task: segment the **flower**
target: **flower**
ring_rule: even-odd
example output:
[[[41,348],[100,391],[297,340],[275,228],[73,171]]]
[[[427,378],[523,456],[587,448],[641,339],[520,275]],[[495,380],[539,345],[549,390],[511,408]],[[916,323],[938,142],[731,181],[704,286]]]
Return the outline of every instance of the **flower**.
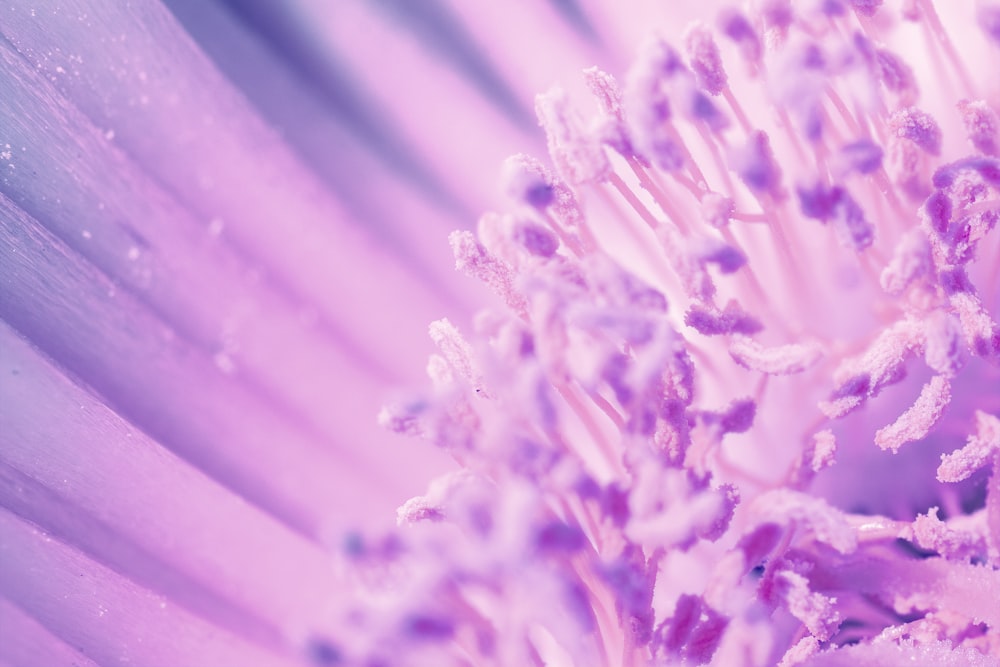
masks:
[[[384,410],[387,427],[428,440],[463,464],[399,509],[400,532],[359,542],[351,553],[359,572],[359,591],[330,626],[331,645],[346,664],[786,665],[999,664],[1000,518],[1000,390],[995,227],[1000,216],[996,81],[974,75],[931,1],[890,8],[874,2],[757,3],[748,14],[732,7],[688,28],[679,47],[660,35],[647,40],[621,80],[595,67],[583,73],[599,110],[589,119],[560,87],[537,96],[536,108],[553,168],[523,153],[504,163],[509,212],[485,214],[477,230],[450,237],[458,268],[494,289],[504,306],[483,312],[468,335],[445,319],[432,324],[431,391]],[[949,15],[991,49],[993,5]],[[913,40],[942,55],[924,72],[913,56]],[[920,94],[931,84],[943,92],[934,100]]]
[[[382,375],[401,379],[415,350],[398,344],[399,309],[364,310],[372,296],[349,289],[359,276],[376,275],[420,314],[441,306],[438,291],[410,287],[424,256],[419,245],[404,269],[356,237],[323,182],[322,149],[301,145],[309,170],[232,91],[161,7],[57,9],[42,23],[18,6],[4,28],[3,79],[17,84],[2,114],[13,121],[2,195],[5,255],[14,259],[3,286],[5,385],[2,608],[21,645],[45,645],[49,662],[173,664],[903,664],[998,664],[997,458],[1000,404],[995,270],[998,179],[996,82],[969,70],[975,50],[996,49],[995,4],[960,5],[941,17],[930,0],[883,7],[881,2],[761,0],[748,11],[693,9],[703,19],[680,39],[650,38],[621,80],[595,67],[582,78],[599,103],[597,118],[584,118],[571,94],[556,88],[536,99],[554,170],[524,153],[504,163],[510,208],[450,237],[458,268],[492,287],[499,300],[471,328],[440,318],[432,324],[431,389],[392,403],[380,417],[391,430],[426,438],[462,465],[398,508],[399,530],[382,531],[376,519],[341,542],[344,508],[369,501],[376,516],[388,499],[370,487],[410,488],[437,467],[428,447],[407,449],[401,471],[376,464],[384,449],[322,447],[323,433],[368,443],[371,436],[348,418]],[[436,41],[516,124],[516,101],[441,13],[389,1],[384,9]],[[630,12],[552,3],[589,49]],[[462,207],[402,153],[394,167],[443,207]],[[289,32],[288,15],[249,3],[239,16],[258,31]],[[383,151],[372,123],[347,95],[334,100],[354,130]],[[303,41],[283,61],[323,84],[313,41]],[[322,27],[378,26],[352,2]],[[219,14],[177,3],[176,14],[194,26]],[[948,37],[977,23],[982,30],[956,46]],[[272,192],[247,197],[250,182]]]

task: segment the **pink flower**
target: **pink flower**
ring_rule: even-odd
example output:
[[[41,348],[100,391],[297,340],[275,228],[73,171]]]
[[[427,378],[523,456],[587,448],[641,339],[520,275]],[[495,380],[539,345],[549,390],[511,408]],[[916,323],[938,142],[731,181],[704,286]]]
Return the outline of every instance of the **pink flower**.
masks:
[[[25,664],[674,665],[1000,664],[1000,475],[1000,348],[997,219],[1000,215],[997,78],[979,66],[998,53],[996,3],[868,2],[761,0],[741,9],[682,5],[674,16],[585,1],[510,7],[346,2],[325,8],[304,0],[288,12],[262,2],[192,5],[176,0],[170,7],[103,4],[5,13],[0,57],[3,238],[0,564],[0,659]],[[503,163],[501,211],[449,237],[458,268],[496,292],[494,306],[467,322],[476,289],[452,278],[428,232],[491,199],[481,170],[499,171],[503,151],[526,150]],[[431,321],[430,387],[399,398],[381,412],[383,426],[430,442],[400,443],[365,420],[388,383],[416,383],[415,322]],[[535,101],[552,167],[542,162],[523,97],[590,63],[576,89],[551,88]],[[616,41],[654,28],[629,65]],[[375,72],[362,86],[331,64],[340,58]],[[544,66],[525,42],[561,35]],[[654,29],[700,18],[681,35]],[[175,16],[201,41],[216,65],[182,31]],[[366,100],[395,100],[384,113]]]

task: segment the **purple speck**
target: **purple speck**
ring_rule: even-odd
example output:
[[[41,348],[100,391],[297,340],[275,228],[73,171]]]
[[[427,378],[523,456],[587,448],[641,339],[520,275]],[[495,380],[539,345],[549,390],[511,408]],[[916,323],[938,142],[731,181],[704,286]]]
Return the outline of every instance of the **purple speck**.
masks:
[[[756,413],[756,403],[751,399],[740,399],[733,402],[721,416],[719,422],[721,428],[723,433],[743,433],[749,430],[753,423]]]

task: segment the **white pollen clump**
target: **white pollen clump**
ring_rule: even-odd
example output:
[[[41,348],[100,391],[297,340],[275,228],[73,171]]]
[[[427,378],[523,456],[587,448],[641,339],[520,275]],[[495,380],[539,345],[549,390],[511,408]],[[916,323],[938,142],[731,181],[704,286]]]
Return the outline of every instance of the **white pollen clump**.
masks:
[[[949,380],[939,375],[934,377],[924,386],[914,404],[891,424],[881,429],[876,433],[875,442],[881,449],[890,449],[895,453],[904,444],[924,438],[939,420],[951,400],[951,386]]]

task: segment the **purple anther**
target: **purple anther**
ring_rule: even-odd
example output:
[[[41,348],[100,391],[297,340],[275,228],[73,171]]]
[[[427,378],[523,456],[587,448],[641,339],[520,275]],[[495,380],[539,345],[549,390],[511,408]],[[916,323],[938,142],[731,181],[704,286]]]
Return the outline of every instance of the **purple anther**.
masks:
[[[777,545],[783,533],[782,527],[773,523],[763,523],[755,528],[752,532],[743,536],[736,547],[744,553],[744,562],[748,568],[755,567],[765,559]]]
[[[1000,46],[1000,3],[984,1],[977,6],[976,17],[979,26],[986,36]]]
[[[957,267],[952,267],[940,271],[938,275],[939,282],[946,295],[950,296],[960,292],[970,293],[974,293],[975,289],[972,284],[964,267],[959,266]]]
[[[826,57],[818,44],[810,42],[804,46],[799,54],[798,62],[805,69],[821,71],[825,70],[827,67]]]
[[[455,625],[453,621],[441,616],[418,613],[410,616],[404,621],[405,633],[415,639],[431,641],[443,641],[451,638],[455,631]]]
[[[566,552],[570,553],[578,551],[585,546],[587,539],[580,528],[560,521],[552,521],[539,529],[536,535],[536,545],[541,552]]]
[[[1000,187],[1000,159],[983,157],[985,158],[972,159],[971,163],[972,167],[976,170],[983,179],[995,187]]]
[[[725,8],[718,14],[717,25],[721,32],[738,45],[744,58],[752,63],[759,63],[763,53],[763,47],[757,32],[744,14],[735,8]]]
[[[786,30],[794,20],[794,12],[791,4],[791,0],[764,0],[758,9],[766,27],[770,29]]]
[[[1000,186],[1000,158],[976,156],[961,159],[941,167],[933,174],[932,181],[935,187],[944,189],[952,186],[956,181],[960,173],[964,171],[973,171],[977,173],[986,181],[995,186]]]
[[[691,92],[689,104],[690,112],[693,117],[706,123],[713,132],[717,132],[726,128],[729,124],[729,120],[716,105],[709,96],[697,90]]]
[[[851,5],[858,14],[868,17],[873,16],[883,4],[883,0],[851,0]]]
[[[941,190],[936,190],[926,201],[923,208],[924,214],[927,221],[933,231],[940,235],[944,235],[947,231],[952,217],[952,203],[950,197]]]
[[[731,274],[743,267],[747,262],[747,256],[736,248],[727,244],[721,244],[701,256],[702,260],[716,265],[722,274]]]
[[[928,153],[935,156],[940,155],[942,143],[942,133],[936,121],[927,113],[915,107],[907,107],[894,112],[889,119],[889,125],[890,129],[896,137],[907,139]]]
[[[745,312],[734,302],[730,302],[723,311],[717,312],[697,304],[692,305],[685,314],[684,320],[685,324],[693,328],[704,335],[726,335],[735,333],[750,335],[763,331],[763,325],[755,318]]]
[[[525,202],[534,208],[542,209],[549,205],[554,200],[554,191],[552,186],[548,184],[538,184],[525,190],[524,197]]]
[[[874,239],[874,228],[865,216],[864,211],[849,193],[842,191],[837,203],[834,220],[835,228],[841,236],[844,244],[857,250],[862,250],[870,246]]]
[[[611,484],[603,488],[599,500],[599,505],[604,516],[610,519],[614,525],[620,527],[625,525],[629,519],[630,513],[628,506],[628,491],[617,484]]]
[[[871,39],[861,31],[855,30],[851,35],[851,43],[857,52],[868,66],[877,68],[877,55],[875,46]]]
[[[742,151],[734,155],[734,166],[741,179],[756,195],[769,195],[776,198],[780,198],[784,195],[781,186],[782,174],[771,148],[768,135],[762,131],[756,131],[751,134],[746,145]]]
[[[704,335],[719,335],[728,333],[717,315],[706,308],[702,306],[695,304],[685,313],[684,320],[685,324],[693,328]]]
[[[703,606],[702,597],[689,594],[683,594],[678,598],[672,617],[669,621],[661,643],[662,650],[670,654],[677,654],[684,647],[701,617]]]
[[[616,400],[623,405],[630,404],[634,395],[634,390],[626,378],[630,367],[629,359],[623,354],[613,354],[607,359],[602,369],[601,376],[614,391]]]
[[[842,16],[846,11],[846,7],[842,1],[843,0],[823,0],[823,1],[820,7],[820,11],[827,16],[834,17]]]
[[[701,210],[702,216],[707,223],[716,228],[722,228],[727,225],[735,212],[735,202],[730,198],[715,192],[711,192],[704,195],[701,200]]]
[[[830,187],[818,182],[808,186],[802,185],[796,187],[796,193],[798,197],[801,211],[805,217],[822,221],[826,221],[833,217],[835,209],[844,193],[843,189],[838,186]]]
[[[752,426],[756,413],[756,403],[751,399],[739,399],[732,402],[725,412],[720,416],[719,424],[723,433],[744,433]]]
[[[701,665],[710,662],[721,642],[730,620],[706,606],[705,613],[707,618],[699,623],[692,633],[686,649],[688,659],[692,664]]]
[[[730,527],[735,511],[741,500],[740,493],[737,487],[731,484],[724,484],[712,491],[721,501],[721,506],[711,521],[698,530],[697,534],[700,539],[715,541],[722,537]]]
[[[696,23],[689,27],[684,36],[684,44],[689,60],[690,66],[695,75],[698,86],[713,96],[720,94],[728,84],[727,74],[724,68],[719,50],[711,31],[702,24]]]
[[[652,640],[654,617],[651,606],[656,569],[647,567],[642,551],[636,547],[630,545],[618,559],[603,568],[603,576],[615,595],[616,603],[623,624],[632,634],[631,640],[638,646],[644,646]]]
[[[538,160],[523,154],[519,154],[507,158],[504,163],[501,174],[504,191],[513,199],[537,209],[543,209],[553,202],[554,192],[551,176]]]
[[[320,667],[329,667],[342,664],[343,660],[343,656],[341,652],[334,643],[324,638],[311,638],[307,643],[305,652],[310,662]]]
[[[918,92],[915,75],[909,65],[898,56],[889,50],[880,48],[876,52],[876,62],[880,79],[887,89],[899,95],[905,103],[910,103],[916,99]]]
[[[958,175],[962,168],[958,162],[954,162],[943,166],[935,170],[931,180],[933,187],[940,189],[945,189],[951,187],[957,179]]]
[[[675,49],[661,39],[654,39],[644,45],[641,55],[629,70],[624,95],[624,103],[627,111],[628,130],[633,144],[639,153],[664,171],[674,171],[684,164],[684,154],[676,140],[669,122],[673,111],[665,90],[674,76],[690,76]]]
[[[842,146],[838,156],[846,170],[862,174],[869,174],[879,169],[882,164],[884,152],[880,146],[867,139],[862,139]]]
[[[550,257],[555,254],[559,246],[559,242],[555,235],[545,227],[529,222],[522,222],[516,226],[514,233],[515,240],[531,254],[540,257]]]
[[[599,500],[603,492],[599,484],[590,476],[582,473],[581,475],[572,486],[572,490],[582,499],[586,500],[590,499]]]
[[[832,398],[836,399],[850,397],[859,397],[866,396],[869,392],[871,388],[871,375],[868,373],[862,373],[851,377],[839,386],[832,394]]]
[[[996,156],[1000,151],[1000,120],[994,110],[983,100],[969,101],[963,100],[958,103],[957,107],[962,117],[968,138],[975,149],[987,155]]]
[[[861,207],[842,186],[828,187],[822,184],[815,184],[811,186],[801,186],[796,189],[802,213],[807,217],[822,221],[833,220],[838,234],[845,245],[860,250],[870,246],[874,237],[874,229],[867,220]]]

